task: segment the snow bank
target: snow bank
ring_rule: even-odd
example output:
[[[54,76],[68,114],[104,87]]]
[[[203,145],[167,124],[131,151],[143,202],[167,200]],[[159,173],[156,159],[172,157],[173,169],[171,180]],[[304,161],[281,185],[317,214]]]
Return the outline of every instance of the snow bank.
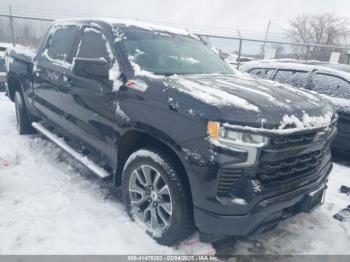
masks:
[[[159,245],[144,232],[143,228],[130,220],[120,200],[120,192],[113,188],[110,182],[103,182],[93,177],[91,173],[52,143],[45,139],[35,136],[21,136],[17,135],[14,105],[4,94],[0,94],[0,158],[6,162],[6,168],[0,168],[0,254],[123,254],[127,255],[134,254],[146,255],[150,254],[177,255],[198,253],[196,254],[213,254],[213,249],[211,245],[200,243],[197,236],[191,237],[189,241],[196,241],[196,244],[190,247],[186,244],[179,247],[167,247]]]

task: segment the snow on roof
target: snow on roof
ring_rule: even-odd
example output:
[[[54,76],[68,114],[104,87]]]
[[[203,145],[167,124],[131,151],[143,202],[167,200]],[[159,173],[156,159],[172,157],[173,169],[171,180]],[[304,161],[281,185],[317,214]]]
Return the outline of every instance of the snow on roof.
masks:
[[[279,62],[278,60],[270,59],[272,60],[269,59],[265,60],[261,60],[248,62],[243,65],[242,65],[241,69],[244,71],[254,68],[270,68],[287,69],[294,70],[307,71],[311,71],[317,67],[317,66],[298,63],[296,62],[298,61],[288,63],[284,62]]]
[[[0,42],[0,47],[3,47],[8,48],[13,46],[12,43],[2,42]]]
[[[121,18],[122,19],[113,18],[109,18],[99,17],[97,18],[92,18],[90,19],[82,18],[60,19],[55,21],[54,23],[57,24],[73,22],[82,22],[86,21],[97,22],[102,22],[107,23],[113,25],[121,25],[127,27],[136,27],[147,30],[152,31],[159,31],[166,32],[174,34],[186,35],[190,35],[190,33],[187,29],[167,26],[137,20]]]
[[[286,62],[286,60],[279,61],[278,59],[268,59],[266,60],[261,60],[248,62],[244,64],[241,68],[242,71],[246,71],[251,69],[254,68],[273,68],[289,70],[310,71],[316,70],[320,72],[334,74],[344,78],[349,81],[350,81],[350,73],[342,71],[337,69],[319,65],[307,64],[302,63],[298,63],[298,60],[292,60],[291,58],[290,62]]]

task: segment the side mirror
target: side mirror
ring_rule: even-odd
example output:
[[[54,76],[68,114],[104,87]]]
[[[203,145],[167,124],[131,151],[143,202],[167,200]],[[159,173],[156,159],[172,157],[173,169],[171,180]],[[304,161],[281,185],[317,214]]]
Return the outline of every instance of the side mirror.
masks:
[[[109,77],[109,65],[107,61],[103,58],[75,58],[73,64],[72,72],[76,75],[84,77],[98,78],[103,79],[108,79]]]

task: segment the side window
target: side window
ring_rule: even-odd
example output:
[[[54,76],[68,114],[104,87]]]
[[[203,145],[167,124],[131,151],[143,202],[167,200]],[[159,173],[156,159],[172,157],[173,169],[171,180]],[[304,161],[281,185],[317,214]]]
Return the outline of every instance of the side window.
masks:
[[[2,58],[0,58],[0,72],[5,72],[6,71],[5,66],[5,60]]]
[[[350,98],[350,83],[345,80],[339,77],[332,75],[320,73],[317,73],[315,78],[314,89],[317,92],[328,95],[336,97],[346,98]]]
[[[49,58],[57,60],[66,61],[67,57],[69,56],[71,51],[74,44],[75,38],[77,36],[78,32],[79,29],[73,26],[68,26],[70,27],[63,27],[56,29],[52,35],[48,43],[47,50],[47,54]]]
[[[275,69],[265,68],[266,69],[261,68],[258,68],[254,69],[250,71],[249,70],[249,74],[253,75],[259,78],[268,79],[270,78],[274,70]]]
[[[305,87],[307,80],[308,76],[308,72],[304,71],[288,70],[278,70],[278,71],[274,79],[276,81],[287,84],[297,87]]]
[[[77,53],[77,57],[86,58],[104,58],[108,61],[111,62],[112,57],[111,56],[110,49],[106,39],[100,31],[90,28],[84,30],[84,32],[80,43],[78,49]]]

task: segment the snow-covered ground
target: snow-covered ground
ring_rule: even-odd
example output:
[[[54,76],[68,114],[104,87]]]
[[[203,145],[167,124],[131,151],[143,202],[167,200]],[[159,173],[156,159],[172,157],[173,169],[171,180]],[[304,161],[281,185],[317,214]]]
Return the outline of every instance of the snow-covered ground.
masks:
[[[14,106],[4,95],[0,93],[0,254],[194,254],[210,254],[213,246],[199,243],[177,247],[164,247],[156,243],[137,225],[129,220],[120,201],[118,190],[112,188],[109,183],[94,178],[88,171],[50,142],[38,136],[19,136],[16,131]],[[345,254],[350,254],[350,222],[340,222],[332,218],[333,215],[350,204],[350,196],[339,193],[340,186],[344,184],[350,186],[350,163],[336,164],[331,175],[325,204],[311,214],[303,214],[284,222],[274,230],[254,238],[237,241],[225,240],[215,246],[218,254]],[[10,161],[8,165],[4,160]]]

